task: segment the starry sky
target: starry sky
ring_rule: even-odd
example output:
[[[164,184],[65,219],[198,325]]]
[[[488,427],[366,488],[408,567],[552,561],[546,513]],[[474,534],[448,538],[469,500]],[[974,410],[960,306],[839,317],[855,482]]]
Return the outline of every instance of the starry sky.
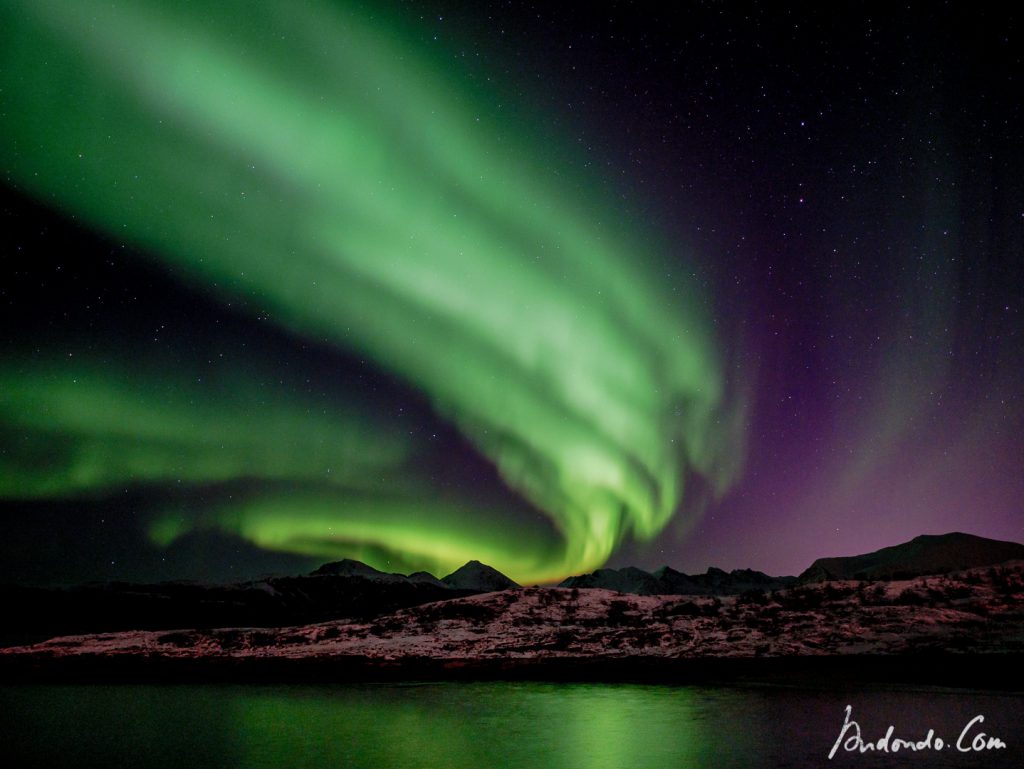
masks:
[[[241,579],[352,557],[389,571],[445,573],[475,557],[524,582],[550,581],[608,564],[701,571],[711,565],[796,574],[820,556],[852,554],[947,530],[1024,541],[1024,181],[1020,17],[964,4],[832,7],[705,3],[481,4],[226,1],[209,8],[155,0],[121,3],[3,0],[0,4],[0,159],[4,257],[0,265],[0,581],[58,584],[90,580]]]

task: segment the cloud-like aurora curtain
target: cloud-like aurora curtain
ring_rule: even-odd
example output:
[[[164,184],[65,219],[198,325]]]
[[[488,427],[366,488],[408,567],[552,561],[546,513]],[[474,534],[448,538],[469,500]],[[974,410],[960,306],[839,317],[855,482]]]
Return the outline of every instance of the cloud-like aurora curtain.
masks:
[[[361,407],[313,411],[294,394],[255,406],[247,398],[247,369],[273,362],[237,364],[216,387],[193,385],[187,369],[131,372],[132,350],[70,363],[56,352],[2,361],[0,427],[18,439],[0,463],[0,493],[9,498],[74,497],[140,484],[201,486],[239,478],[263,480],[235,499],[154,511],[153,539],[165,544],[196,528],[220,528],[266,548],[326,558],[380,551],[379,566],[392,554],[406,567],[444,571],[472,558],[484,559],[521,581],[547,580],[601,565],[625,537],[651,538],[678,514],[688,473],[702,474],[718,490],[727,486],[742,453],[703,299],[664,268],[686,259],[623,217],[538,127],[496,119],[492,102],[456,70],[404,41],[400,26],[333,5],[286,2],[189,3],[5,0],[0,5],[0,157],[12,183],[102,231],[137,244],[173,276],[223,303],[242,297],[263,322],[364,357],[416,390],[492,464],[527,512],[439,500],[411,469],[430,447]],[[56,459],[34,462],[45,445],[60,445]]]

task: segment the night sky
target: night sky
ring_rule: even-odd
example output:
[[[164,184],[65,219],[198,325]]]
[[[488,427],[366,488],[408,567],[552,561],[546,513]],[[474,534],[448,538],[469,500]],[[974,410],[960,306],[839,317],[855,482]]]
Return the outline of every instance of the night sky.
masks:
[[[1024,542],[1024,72],[1020,17],[981,4],[841,5],[594,3],[585,4],[222,2],[0,0],[0,244],[0,581],[61,584],[92,580],[241,579],[352,557],[389,571],[445,573],[475,557],[524,582],[550,581],[608,564],[701,571],[711,565],[796,574],[817,557],[858,553],[947,530]]]

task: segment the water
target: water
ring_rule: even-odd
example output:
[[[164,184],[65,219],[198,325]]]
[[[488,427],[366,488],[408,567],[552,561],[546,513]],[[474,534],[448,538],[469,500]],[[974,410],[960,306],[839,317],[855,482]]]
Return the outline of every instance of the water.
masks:
[[[13,686],[0,689],[0,764],[16,767],[200,767],[242,767],[344,769],[487,769],[502,767],[530,769],[698,769],[702,767],[996,767],[1024,765],[1024,696],[1011,694],[928,689],[813,690],[779,687],[719,688],[486,682],[328,686],[236,685]],[[975,715],[985,715],[985,722],[973,731],[1001,737],[1008,749],[959,754],[952,745],[941,751],[879,755],[840,752],[831,762],[827,755],[841,729],[845,705],[850,704],[867,740],[876,741],[892,723],[899,738],[921,740],[930,728],[951,744]]]

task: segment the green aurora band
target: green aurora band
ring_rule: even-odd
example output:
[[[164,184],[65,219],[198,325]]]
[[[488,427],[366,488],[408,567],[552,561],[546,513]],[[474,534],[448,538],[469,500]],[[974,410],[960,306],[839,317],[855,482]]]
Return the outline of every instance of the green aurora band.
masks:
[[[312,410],[293,395],[255,404],[245,399],[247,371],[242,366],[216,387],[192,388],[193,374],[169,365],[136,372],[105,357],[69,363],[56,355],[3,360],[0,376],[0,435],[17,436],[0,462],[0,494],[9,499],[112,494],[134,484],[209,484],[263,478],[260,491],[197,508],[160,510],[152,523],[152,539],[163,545],[193,529],[216,528],[266,548],[326,558],[359,555],[375,564],[443,571],[479,557],[521,581],[544,581],[600,566],[624,538],[651,539],[679,514],[687,474],[699,473],[719,492],[730,484],[741,458],[739,405],[729,401],[703,301],[663,273],[679,256],[632,224],[566,157],[570,154],[522,120],[495,121],[493,97],[403,38],[401,23],[370,21],[353,11],[301,2],[218,2],[210,4],[44,0],[1,0],[0,5],[0,156],[11,180],[38,198],[143,249],[176,278],[226,303],[239,298],[288,332],[361,355],[426,395],[435,410],[486,457],[526,508],[548,516],[535,526],[522,515],[443,500],[412,469],[428,449],[361,408]],[[55,446],[56,459],[37,461],[47,446]]]

